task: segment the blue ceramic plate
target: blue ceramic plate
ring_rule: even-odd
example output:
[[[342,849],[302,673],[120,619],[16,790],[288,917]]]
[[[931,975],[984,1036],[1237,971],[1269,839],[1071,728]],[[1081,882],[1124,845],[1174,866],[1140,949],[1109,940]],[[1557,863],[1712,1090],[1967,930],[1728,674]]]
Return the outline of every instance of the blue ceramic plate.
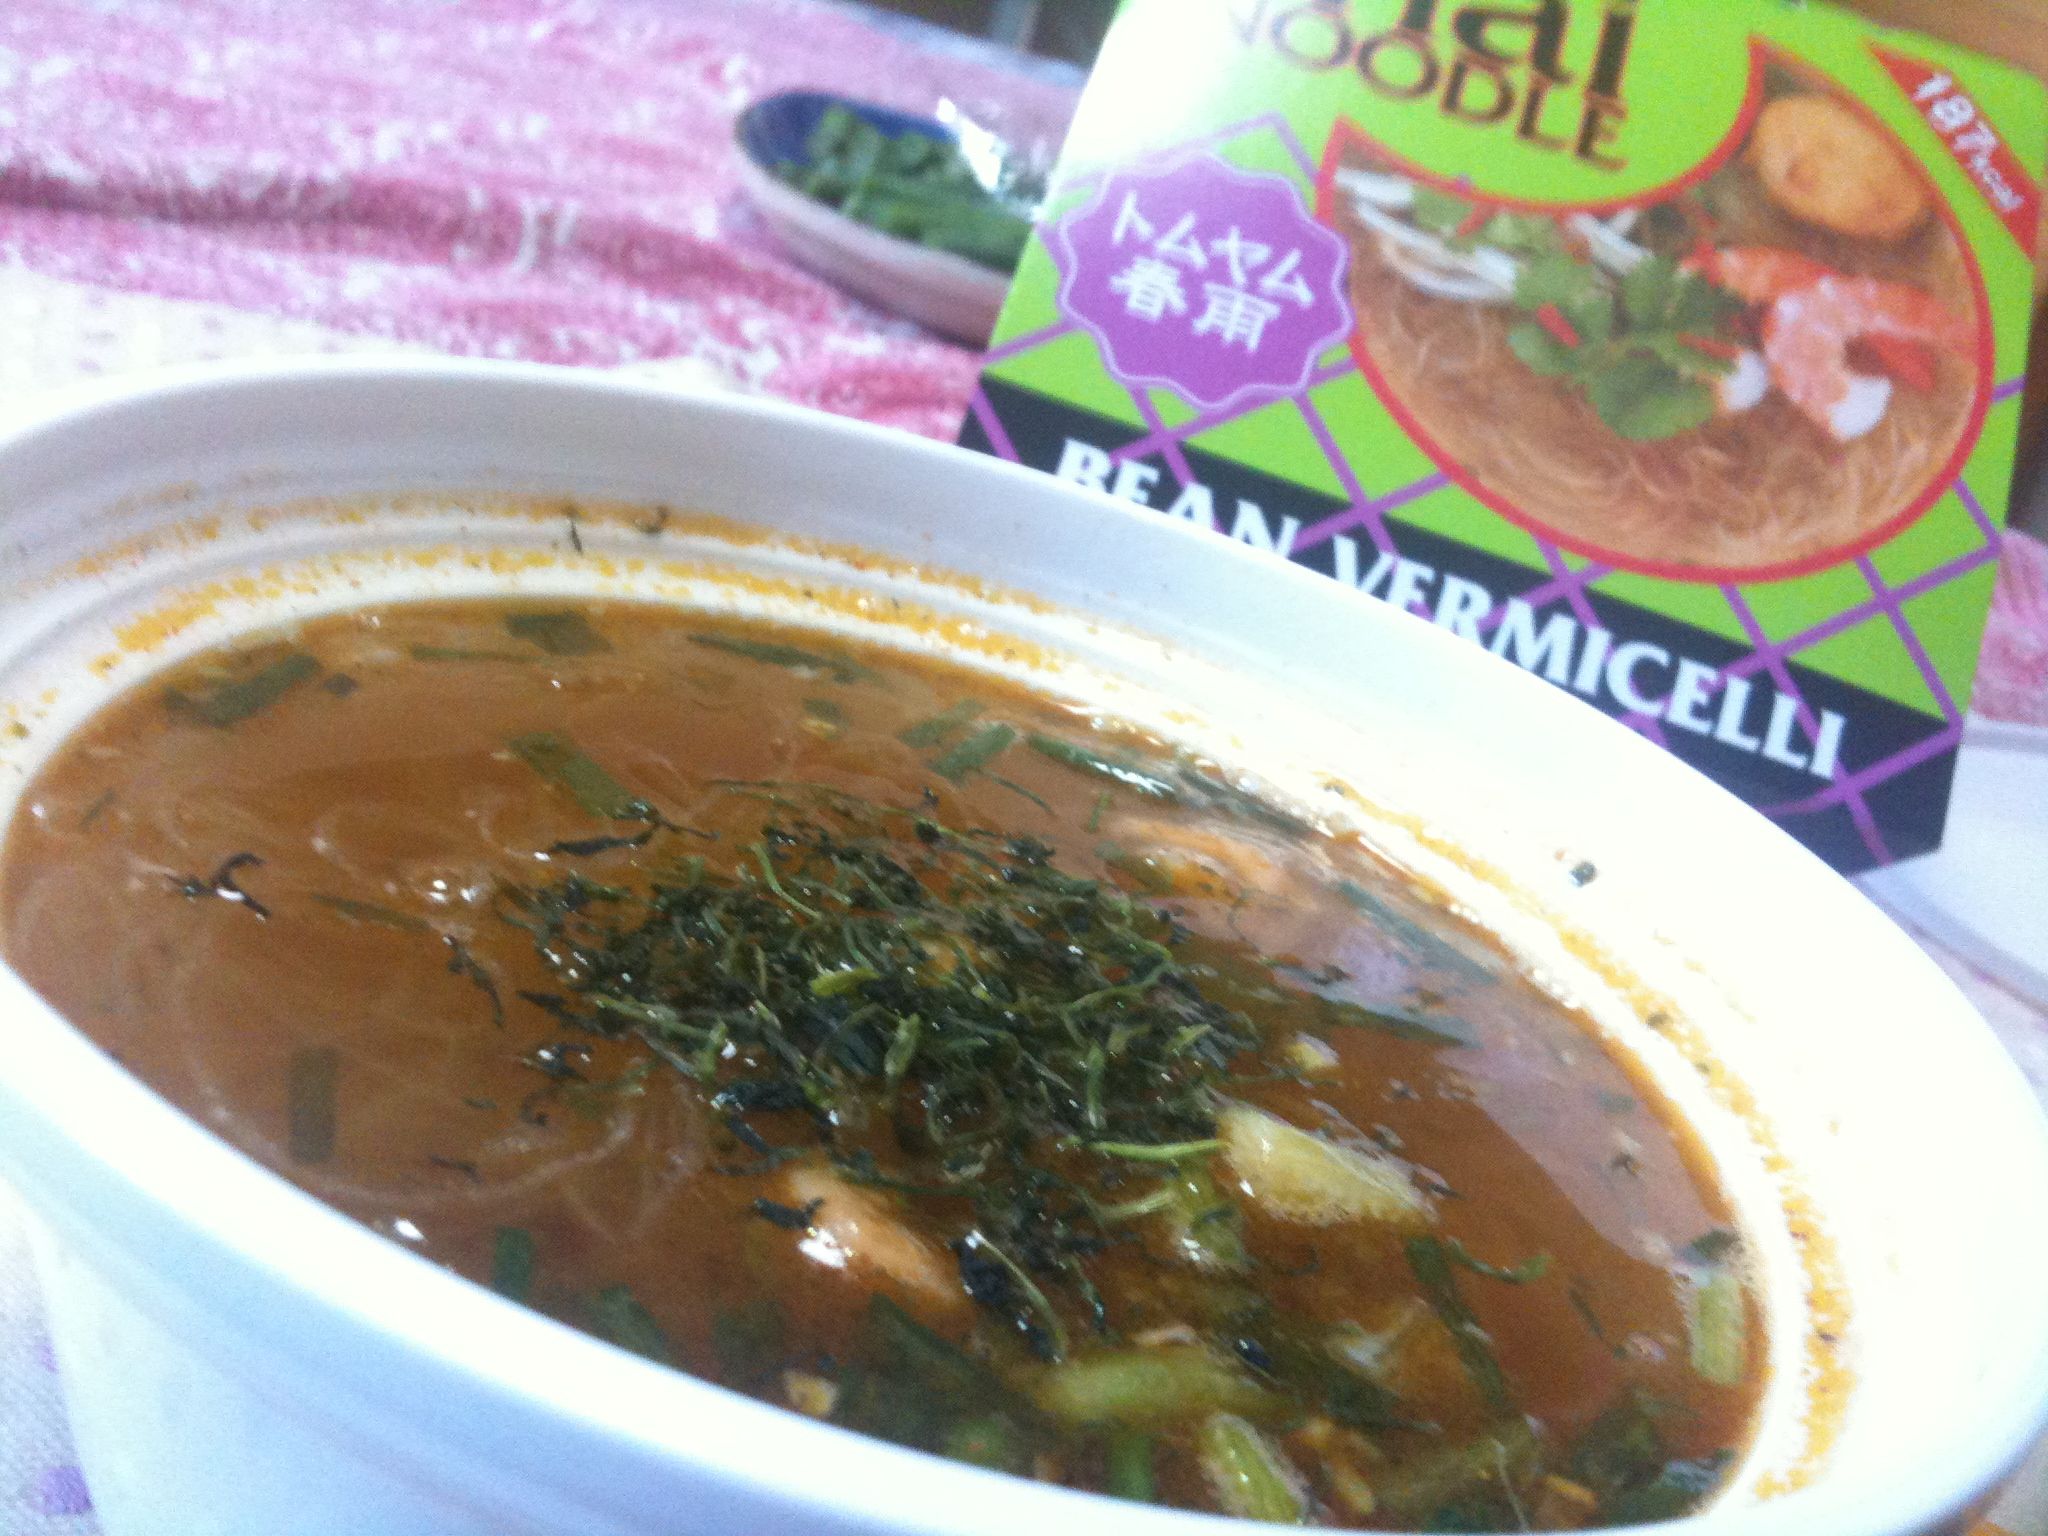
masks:
[[[776,166],[805,159],[810,138],[824,112],[837,105],[891,137],[910,131],[949,145],[959,143],[958,135],[938,121],[827,93],[792,91],[759,100],[742,113],[735,127],[742,187],[771,231],[799,262],[823,278],[869,302],[969,344],[985,346],[1010,285],[1010,276],[956,255],[882,233],[802,194],[776,176]]]
[[[742,113],[736,124],[736,137],[744,154],[758,167],[771,172],[781,163],[806,160],[808,143],[820,120],[831,107],[839,106],[891,138],[911,131],[946,145],[958,144],[958,134],[937,121],[826,93],[793,90],[757,101]]]

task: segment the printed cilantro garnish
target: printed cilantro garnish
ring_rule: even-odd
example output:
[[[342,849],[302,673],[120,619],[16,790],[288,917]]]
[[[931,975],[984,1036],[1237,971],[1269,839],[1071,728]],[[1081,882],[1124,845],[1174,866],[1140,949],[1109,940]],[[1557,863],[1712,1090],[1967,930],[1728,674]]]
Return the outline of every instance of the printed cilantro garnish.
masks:
[[[1409,212],[1414,224],[1459,254],[1489,247],[1521,264],[1512,301],[1533,318],[1510,328],[1508,345],[1518,359],[1539,376],[1566,380],[1580,390],[1606,425],[1629,441],[1658,441],[1679,435],[1711,421],[1718,405],[1712,381],[1734,369],[1735,348],[1721,332],[1727,321],[1742,311],[1742,302],[1663,254],[1652,254],[1619,277],[1590,258],[1555,217],[1502,210],[1433,187],[1418,186]]]
[[[1476,206],[1473,202],[1428,186],[1417,186],[1410,212],[1415,225],[1427,232],[1445,239],[1452,236],[1470,220]]]
[[[1633,441],[1660,441],[1696,428],[1711,420],[1718,406],[1712,381],[1734,369],[1734,347],[1719,333],[1727,320],[1742,310],[1741,302],[1663,255],[1651,255],[1617,281],[1592,262],[1559,252],[1528,263],[1517,284],[1514,302],[1536,318],[1513,326],[1507,342],[1517,358],[1538,375],[1567,380],[1580,389],[1603,421],[1620,436]]]
[[[1497,212],[1488,219],[1476,238],[1476,243],[1488,245],[1516,256],[1539,257],[1558,251],[1561,247],[1561,235],[1557,223],[1550,217],[1509,212]]]

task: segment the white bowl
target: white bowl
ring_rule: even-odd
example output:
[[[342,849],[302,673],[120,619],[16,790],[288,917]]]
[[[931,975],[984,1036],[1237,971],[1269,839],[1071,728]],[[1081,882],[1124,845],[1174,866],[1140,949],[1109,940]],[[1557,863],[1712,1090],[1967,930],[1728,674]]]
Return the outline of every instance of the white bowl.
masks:
[[[1941,973],[1843,881],[1727,794],[1564,694],[1417,620],[1222,539],[984,458],[821,416],[519,366],[347,363],[232,369],[102,395],[0,442],[0,816],[63,730],[119,687],[242,626],[383,597],[507,589],[651,594],[810,621],[1037,679],[1239,761],[1442,884],[1591,1011],[1611,1047],[1639,1058],[1698,1129],[1751,1235],[1771,1316],[1764,1425],[1726,1495],[1684,1525],[1695,1536],[1917,1536],[1961,1525],[2048,1418],[2048,1127],[2015,1067]],[[646,1363],[507,1303],[323,1208],[170,1109],[0,970],[0,1167],[28,1199],[83,1464],[109,1536],[671,1536],[681,1532],[1193,1534],[1209,1520],[1012,1481],[851,1436]],[[656,535],[589,510],[572,530],[561,497],[676,508]],[[1690,1025],[1658,1032],[1639,1017],[1663,1005]],[[1588,859],[1600,874],[1582,890],[1567,873]]]

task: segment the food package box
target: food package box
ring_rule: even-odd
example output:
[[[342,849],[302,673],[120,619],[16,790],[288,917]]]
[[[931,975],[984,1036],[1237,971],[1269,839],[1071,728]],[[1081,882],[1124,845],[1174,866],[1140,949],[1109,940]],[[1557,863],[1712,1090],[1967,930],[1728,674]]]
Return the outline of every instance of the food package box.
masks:
[[[2015,453],[2047,126],[2040,83],[2013,67],[1821,5],[1749,0],[1126,0],[1093,74],[975,393],[962,441],[1201,526],[1400,606],[1581,696],[1722,782],[1843,870],[1858,871],[1937,847],[1991,590]]]

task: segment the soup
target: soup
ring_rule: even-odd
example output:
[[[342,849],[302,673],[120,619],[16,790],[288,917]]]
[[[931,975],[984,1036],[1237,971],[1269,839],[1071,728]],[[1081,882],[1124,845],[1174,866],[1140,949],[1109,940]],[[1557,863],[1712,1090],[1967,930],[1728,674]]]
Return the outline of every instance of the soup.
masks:
[[[1564,1529],[1677,1516],[1709,1499],[1749,1437],[1766,1364],[1740,1236],[1698,1150],[1650,1089],[1491,941],[1361,846],[1311,826],[1225,770],[1051,699],[939,662],[652,605],[413,604],[327,617],[200,656],[113,703],[65,743],[28,789],[6,840],[0,907],[6,959],[79,1026],[170,1100],[306,1190],[432,1260],[618,1345],[794,1410],[930,1452],[1122,1497],[1283,1522],[1393,1529]]]

